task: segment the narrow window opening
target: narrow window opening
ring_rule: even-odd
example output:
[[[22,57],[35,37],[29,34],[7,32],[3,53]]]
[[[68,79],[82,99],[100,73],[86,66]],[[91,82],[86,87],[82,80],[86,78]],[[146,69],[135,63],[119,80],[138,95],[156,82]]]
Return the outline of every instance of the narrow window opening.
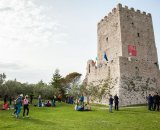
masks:
[[[106,39],[107,43],[108,41],[108,36]]]
[[[141,34],[137,33],[137,36],[140,37],[140,35]]]

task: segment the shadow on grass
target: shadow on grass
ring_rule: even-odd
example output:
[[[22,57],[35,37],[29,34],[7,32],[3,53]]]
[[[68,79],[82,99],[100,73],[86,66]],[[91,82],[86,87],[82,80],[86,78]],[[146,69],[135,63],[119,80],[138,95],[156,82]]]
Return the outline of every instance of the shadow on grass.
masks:
[[[131,110],[129,109],[121,109],[120,112],[122,112],[124,114],[139,114],[148,113],[157,114],[157,111],[149,111],[146,109],[145,111],[143,110],[144,111],[140,110],[141,111],[132,109]]]
[[[51,124],[54,125],[55,123],[51,121],[46,121],[34,118],[26,118],[23,120],[27,120],[27,121],[35,124],[42,125],[42,124],[45,125]]]

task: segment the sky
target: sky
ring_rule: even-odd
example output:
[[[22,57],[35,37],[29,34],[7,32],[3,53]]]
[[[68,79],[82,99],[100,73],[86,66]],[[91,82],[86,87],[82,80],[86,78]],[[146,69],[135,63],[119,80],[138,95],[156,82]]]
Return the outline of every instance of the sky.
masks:
[[[119,2],[124,6],[126,5],[130,8],[138,9],[152,14],[152,18],[155,38],[158,55],[160,62],[160,17],[159,13],[160,1],[158,0],[0,0],[0,69],[0,73],[4,72],[7,76],[7,80],[12,80],[16,79],[21,82],[36,83],[42,80],[48,84],[50,82],[55,69],[59,69],[62,76],[66,76],[68,74],[72,72],[77,72],[82,74],[82,80],[85,76],[86,70],[87,60],[91,59],[95,60],[97,53],[97,23],[113,9]]]

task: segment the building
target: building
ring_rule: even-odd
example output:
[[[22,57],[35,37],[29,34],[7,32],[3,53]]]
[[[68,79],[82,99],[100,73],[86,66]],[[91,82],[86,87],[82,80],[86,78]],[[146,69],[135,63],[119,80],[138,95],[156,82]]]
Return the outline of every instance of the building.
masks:
[[[133,8],[124,7],[123,8],[121,4],[117,4],[117,8],[115,8],[106,16],[98,23],[97,32],[97,63],[90,59],[87,63],[87,71],[85,80],[88,85],[92,83],[97,85],[100,84],[109,78],[113,81],[115,81],[114,84],[110,84],[110,89],[108,94],[113,94],[111,95],[117,94],[119,97],[120,106],[121,105],[141,104],[146,103],[146,97],[149,93],[153,94],[155,92],[160,92],[160,73],[157,54],[157,50],[156,48],[154,34],[152,22],[152,18],[150,13],[142,12]],[[109,97],[107,95],[102,99],[102,103],[107,103],[108,100],[105,98]]]

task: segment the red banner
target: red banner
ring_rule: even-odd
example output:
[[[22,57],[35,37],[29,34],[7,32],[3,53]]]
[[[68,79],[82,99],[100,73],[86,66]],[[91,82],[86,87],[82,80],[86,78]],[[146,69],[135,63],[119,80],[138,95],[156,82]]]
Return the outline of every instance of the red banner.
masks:
[[[136,46],[130,45],[128,45],[128,52],[130,56],[137,56]]]

